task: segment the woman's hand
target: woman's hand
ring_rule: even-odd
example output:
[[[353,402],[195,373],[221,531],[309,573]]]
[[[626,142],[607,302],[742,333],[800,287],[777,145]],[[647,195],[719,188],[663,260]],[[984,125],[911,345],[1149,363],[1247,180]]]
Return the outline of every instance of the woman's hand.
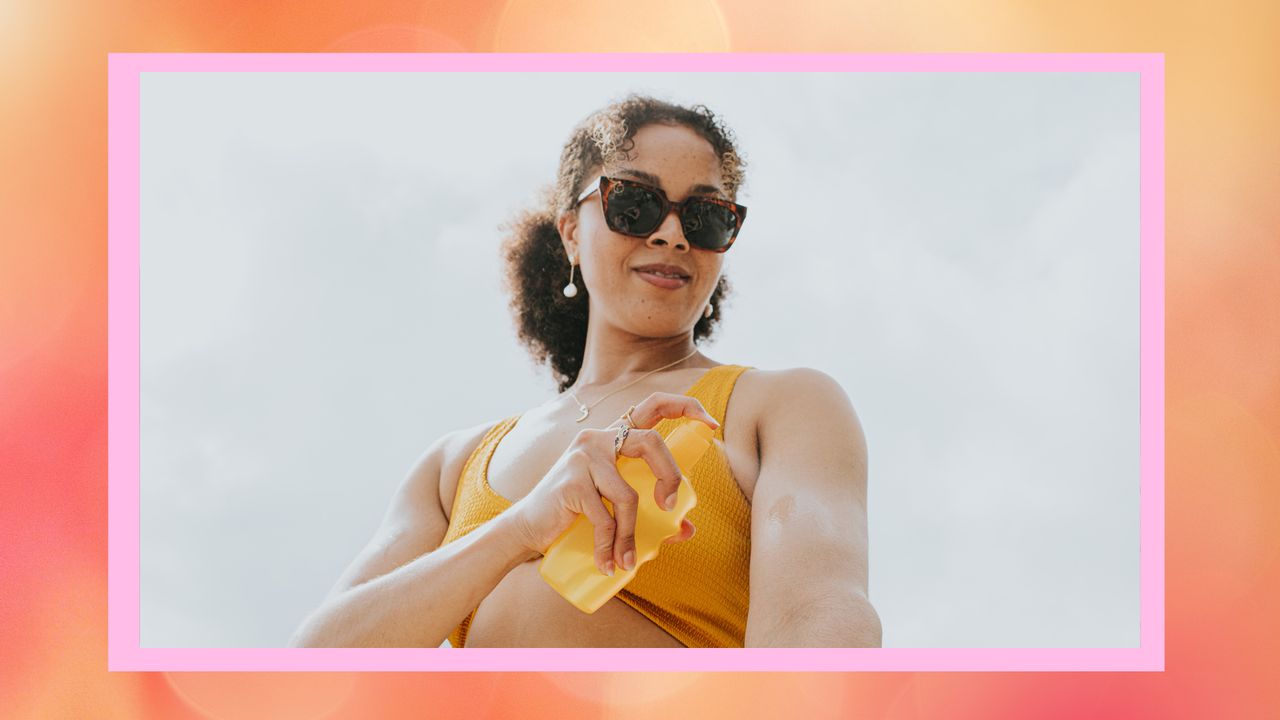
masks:
[[[604,574],[612,574],[615,566],[629,571],[635,564],[635,531],[638,495],[617,472],[614,444],[618,428],[627,422],[621,418],[606,429],[583,429],[539,483],[509,510],[516,533],[533,558],[544,552],[566,530],[579,514],[585,515],[594,528],[596,565]],[[631,415],[635,425],[623,443],[619,455],[643,459],[656,477],[655,499],[659,507],[669,509],[668,498],[673,502],[682,474],[660,434],[652,429],[661,419],[687,417],[701,421],[715,429],[720,425],[696,399],[689,396],[658,392],[652,394],[636,406]],[[682,523],[680,532],[665,542],[680,542],[693,536],[694,526],[686,519]],[[615,513],[611,516],[601,498],[609,499]]]

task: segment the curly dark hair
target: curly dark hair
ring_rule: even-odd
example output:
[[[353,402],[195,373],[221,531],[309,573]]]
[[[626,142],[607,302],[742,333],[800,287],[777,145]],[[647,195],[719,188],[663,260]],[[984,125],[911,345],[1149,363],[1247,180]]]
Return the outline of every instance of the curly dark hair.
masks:
[[[707,140],[720,159],[724,191],[735,200],[744,178],[745,162],[736,149],[736,138],[720,118],[704,105],[683,106],[649,96],[633,93],[591,114],[573,130],[561,153],[556,183],[543,189],[538,206],[523,211],[502,228],[508,233],[501,247],[505,265],[504,285],[511,296],[510,304],[520,339],[538,365],[548,364],[561,393],[575,382],[583,360],[588,324],[589,293],[579,276],[574,279],[579,294],[571,299],[561,293],[569,267],[556,223],[559,214],[574,211],[576,197],[591,174],[616,159],[626,159],[634,146],[633,135],[642,127],[656,123],[686,126]],[[713,335],[731,287],[723,273],[710,299],[714,309],[710,317],[700,317],[693,330],[694,343]]]

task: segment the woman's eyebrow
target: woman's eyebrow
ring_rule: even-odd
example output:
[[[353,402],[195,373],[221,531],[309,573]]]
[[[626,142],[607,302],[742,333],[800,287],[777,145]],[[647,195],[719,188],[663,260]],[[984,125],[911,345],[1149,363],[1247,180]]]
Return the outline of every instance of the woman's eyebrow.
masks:
[[[629,175],[637,179],[657,187],[661,188],[661,184],[660,180],[657,176],[642,170],[627,168],[619,168],[617,172]],[[690,189],[690,193],[697,194],[712,194],[723,197],[725,193],[719,188],[714,186],[703,184],[695,184]]]

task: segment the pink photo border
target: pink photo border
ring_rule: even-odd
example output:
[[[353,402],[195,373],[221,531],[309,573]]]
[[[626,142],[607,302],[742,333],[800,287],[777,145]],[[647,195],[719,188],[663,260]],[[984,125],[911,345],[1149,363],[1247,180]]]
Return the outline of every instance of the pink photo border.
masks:
[[[795,54],[293,54],[110,53],[108,67],[108,417],[108,668],[112,671],[415,671],[1078,671],[1163,671],[1164,661],[1164,54],[923,54],[901,55]],[[1138,648],[1054,649],[981,648],[975,649],[856,648],[734,649],[321,649],[299,648],[259,649],[140,648],[139,367],[139,85],[142,72],[584,72],[1132,72],[1140,75],[1140,446],[1140,644]]]

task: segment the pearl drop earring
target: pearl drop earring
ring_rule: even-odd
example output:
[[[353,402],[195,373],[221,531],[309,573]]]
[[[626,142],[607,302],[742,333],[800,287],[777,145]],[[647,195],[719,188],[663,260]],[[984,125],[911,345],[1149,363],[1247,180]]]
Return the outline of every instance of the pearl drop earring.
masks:
[[[564,296],[571,298],[575,297],[578,293],[578,290],[573,280],[575,266],[574,261],[577,258],[571,256],[570,261],[571,272],[569,282],[562,290]]]
[[[714,307],[710,302],[704,310],[703,317],[706,318],[710,318],[714,311]]]

